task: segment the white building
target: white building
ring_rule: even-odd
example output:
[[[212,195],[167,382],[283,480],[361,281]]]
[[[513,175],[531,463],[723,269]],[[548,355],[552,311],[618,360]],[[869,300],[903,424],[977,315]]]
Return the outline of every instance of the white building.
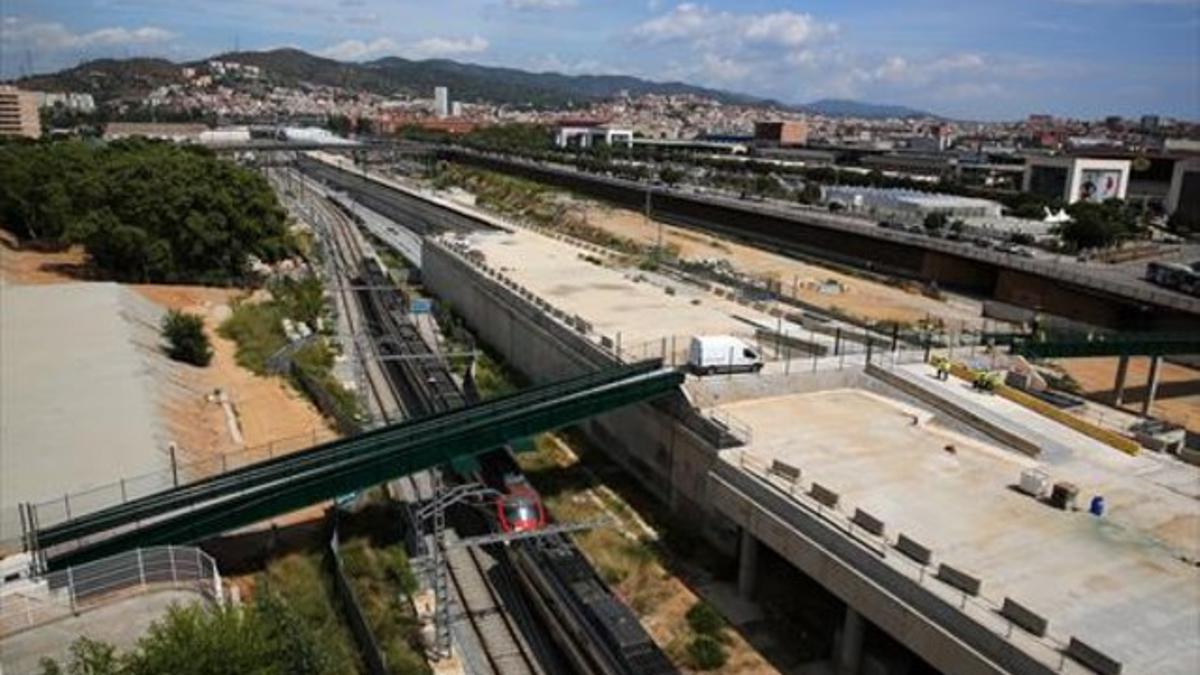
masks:
[[[451,104],[451,116],[456,117],[461,117],[463,114],[463,104],[459,101],[453,101]]]
[[[1111,198],[1126,199],[1131,163],[1129,159],[1104,159],[1075,156],[1028,156],[1022,187],[1025,192],[1034,193],[1045,197],[1061,199],[1068,204],[1083,200],[1101,202]]]
[[[1001,217],[1003,208],[1000,203],[989,200],[913,190],[839,185],[841,186],[822,186],[822,198],[825,203],[838,203],[847,210],[910,223],[920,223],[930,213],[941,213],[952,219],[981,218],[997,219]]]
[[[449,114],[449,97],[448,88],[443,86],[435,87],[434,96],[435,103],[434,112],[438,118],[446,118]]]
[[[94,112],[96,108],[93,95],[88,93],[62,92],[38,92],[38,108],[50,108],[59,107],[69,110],[87,113]]]
[[[627,146],[631,146],[633,142],[633,131],[629,129],[621,129],[590,122],[567,122],[559,125],[556,134],[556,146],[565,147],[576,145],[583,148],[587,148],[599,143],[610,145],[621,143]]]

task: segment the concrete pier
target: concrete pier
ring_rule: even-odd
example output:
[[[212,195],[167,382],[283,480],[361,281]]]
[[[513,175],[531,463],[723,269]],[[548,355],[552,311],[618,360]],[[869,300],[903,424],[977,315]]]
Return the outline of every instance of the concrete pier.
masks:
[[[740,545],[738,582],[738,590],[741,597],[748,600],[752,599],[757,586],[758,560],[758,553],[759,545],[754,536],[750,531],[743,529],[741,532]]]
[[[862,648],[864,628],[864,620],[862,616],[847,604],[837,651],[836,671],[838,675],[858,675],[862,659]]]
[[[1114,399],[1113,406],[1120,407],[1123,402],[1130,356],[1126,355],[1119,356],[1117,371],[1114,386]]]
[[[1153,356],[1151,359],[1147,385],[1147,392],[1142,407],[1142,416],[1149,416],[1156,395],[1160,377],[1162,356]]]

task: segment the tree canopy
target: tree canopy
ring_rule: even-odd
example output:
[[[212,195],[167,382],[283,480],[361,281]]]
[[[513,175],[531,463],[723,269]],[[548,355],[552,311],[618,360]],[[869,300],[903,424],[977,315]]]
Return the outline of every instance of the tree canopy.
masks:
[[[268,183],[260,175],[217,157],[207,149],[136,140],[106,144],[66,141],[32,143],[16,142],[0,145],[0,226],[26,239],[83,244],[93,264],[108,275],[120,281],[228,283],[244,278],[251,254],[269,263],[287,256],[292,246],[285,215]]]
[[[1107,247],[1132,237],[1138,233],[1140,227],[1136,212],[1122,200],[1111,199],[1101,203],[1080,201],[1070,205],[1066,209],[1071,221],[1060,226],[1059,234],[1065,243],[1077,250]]]

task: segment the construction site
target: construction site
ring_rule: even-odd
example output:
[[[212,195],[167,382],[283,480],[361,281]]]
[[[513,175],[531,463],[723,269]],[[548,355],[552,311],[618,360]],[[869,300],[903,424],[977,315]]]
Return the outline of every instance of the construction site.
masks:
[[[1200,665],[1200,468],[1195,409],[1200,343],[1194,335],[1088,332],[1025,307],[1032,321],[997,319],[981,297],[806,259],[572,196],[566,210],[585,213],[569,227],[507,211],[460,188],[436,191],[429,181],[318,150],[257,159],[291,215],[315,240],[314,268],[334,320],[295,335],[266,361],[285,376],[295,353],[317,339],[339,344],[330,375],[358,402],[352,415],[324,395],[301,396],[281,379],[238,371],[232,342],[216,343],[216,369],[200,374],[163,358],[155,329],[167,308],[191,307],[214,329],[239,306],[232,294],[84,282],[30,286],[7,251],[3,304],[3,446],[30,449],[2,455],[0,646],[3,673],[37,672],[37,657],[61,634],[130,642],[170,599],[223,605],[250,591],[235,578],[296,523],[316,521],[363,673],[401,672],[342,572],[339,520],[383,507],[417,579],[405,602],[419,626],[422,662],[437,673],[1100,673],[1195,673]],[[639,594],[606,554],[615,543],[652,551],[654,573],[689,602],[668,614],[669,598]],[[706,637],[680,617],[695,602],[723,616],[727,662],[703,668],[692,646]],[[581,455],[591,469],[583,491],[564,493],[565,485]],[[87,314],[90,323],[65,332],[66,321]]]

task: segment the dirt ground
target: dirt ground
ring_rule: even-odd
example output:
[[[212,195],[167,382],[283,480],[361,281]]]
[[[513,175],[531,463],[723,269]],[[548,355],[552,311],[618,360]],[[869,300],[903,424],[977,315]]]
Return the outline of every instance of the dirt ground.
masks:
[[[1151,411],[1152,415],[1183,426],[1193,433],[1200,433],[1200,370],[1164,361],[1161,367],[1157,394]],[[1056,364],[1080,384],[1081,392],[1092,398],[1109,403],[1113,400],[1118,359],[1114,357],[1059,359]],[[1150,358],[1136,357],[1130,359],[1122,409],[1139,414],[1148,390],[1147,386]]]
[[[932,316],[957,324],[962,321],[974,323],[980,320],[981,309],[978,304],[960,298],[946,303],[917,293],[856,277],[735,242],[729,239],[664,224],[664,243],[678,246],[682,257],[693,260],[708,259],[725,259],[741,272],[778,279],[788,293],[794,284],[800,300],[825,308],[834,307],[863,318],[884,321],[914,322]],[[658,223],[646,221],[642,214],[586,201],[586,224],[604,229],[613,234],[649,244],[657,243]],[[822,293],[816,286],[828,280],[837,280],[845,290],[835,294]]]
[[[181,450],[180,460],[184,463],[251,448],[272,446],[272,454],[294,451],[334,437],[334,433],[315,407],[281,379],[258,376],[236,364],[234,344],[216,334],[216,328],[229,312],[229,303],[242,292],[238,290],[192,286],[130,285],[134,290],[161,307],[197,313],[204,317],[205,325],[214,349],[214,361],[206,368],[183,368],[185,389],[196,392],[194,400],[177,401],[165,406],[167,420]],[[8,233],[0,233],[0,279],[10,284],[47,284],[76,282],[87,278],[84,253],[78,246],[64,251],[47,252],[18,249]],[[236,441],[222,405],[204,395],[220,388],[231,401],[242,443]]]
[[[685,665],[684,653],[690,633],[685,615],[702,597],[687,577],[704,576],[692,570],[669,569],[641,543],[647,536],[658,536],[632,506],[585,468],[569,446],[557,437],[548,437],[548,443],[535,455],[519,456],[519,460],[536,485],[543,470],[561,477],[572,476],[567,482],[571,487],[547,498],[547,506],[557,518],[567,522],[576,522],[608,515],[616,521],[616,525],[583,532],[574,538],[584,553],[599,570],[614,567],[626,569],[628,575],[614,585],[614,590],[635,612],[654,640],[685,673],[694,672]],[[729,674],[773,675],[779,672],[745,637],[736,626],[723,631],[729,660],[724,666],[711,672],[720,675]]]
[[[61,251],[29,251],[16,248],[16,241],[12,234],[0,229],[0,278],[6,283],[17,285],[41,285],[77,281],[85,266],[85,255],[82,247],[77,246]]]

